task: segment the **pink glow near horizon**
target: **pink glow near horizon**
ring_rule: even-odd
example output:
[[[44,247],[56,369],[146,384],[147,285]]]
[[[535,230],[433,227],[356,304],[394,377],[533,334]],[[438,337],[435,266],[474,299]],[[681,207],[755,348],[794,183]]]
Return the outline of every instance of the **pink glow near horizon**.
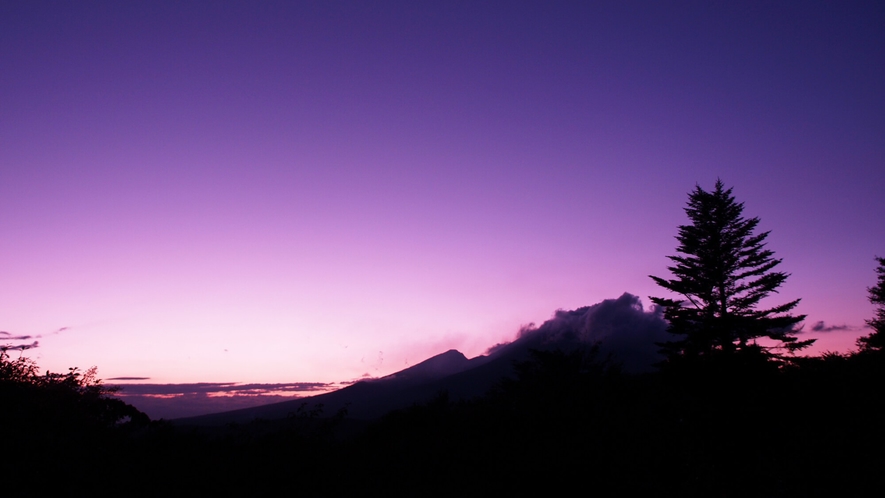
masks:
[[[688,193],[696,183],[708,189],[719,176],[770,233],[769,245],[792,276],[772,302],[803,298],[797,313],[807,313],[806,331],[819,321],[849,329],[819,334],[818,350],[850,349],[872,312],[865,291],[875,281],[873,256],[885,254],[885,144],[885,45],[880,4],[731,7],[582,6],[526,2],[476,5],[339,2],[312,4],[51,3],[7,2],[0,9],[0,221],[1,241],[0,331],[43,337],[30,355],[51,371],[98,365],[100,377],[139,376],[154,382],[234,381],[238,382],[341,381],[387,374],[453,347],[471,357],[514,337],[521,324],[544,321],[558,308],[576,308],[629,292],[642,297],[661,294],[647,275],[665,276]]]

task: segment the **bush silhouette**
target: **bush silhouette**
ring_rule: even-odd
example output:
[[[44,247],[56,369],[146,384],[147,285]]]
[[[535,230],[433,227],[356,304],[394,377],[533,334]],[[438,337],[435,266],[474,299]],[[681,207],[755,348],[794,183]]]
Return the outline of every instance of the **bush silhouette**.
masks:
[[[149,421],[147,416],[133,407],[112,396],[116,389],[105,387],[97,377],[95,366],[82,373],[78,368],[72,368],[65,374],[48,372],[41,375],[35,361],[21,355],[13,360],[6,349],[0,349],[0,399],[4,400],[5,408],[0,415],[3,426],[25,430],[31,429],[55,440],[66,437],[114,427],[127,423],[134,424],[143,424]]]

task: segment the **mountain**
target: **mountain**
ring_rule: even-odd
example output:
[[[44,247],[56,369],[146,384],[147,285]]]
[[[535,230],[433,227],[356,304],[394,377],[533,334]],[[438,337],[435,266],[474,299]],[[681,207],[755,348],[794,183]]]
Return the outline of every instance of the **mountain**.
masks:
[[[359,419],[374,419],[394,409],[400,408],[432,398],[439,390],[428,391],[426,386],[433,384],[440,379],[471,369],[487,360],[487,356],[482,356],[469,360],[461,353],[455,350],[449,350],[406,369],[381,378],[361,381],[336,391],[320,395],[250,408],[174,420],[176,424],[186,425],[217,426],[232,423],[243,423],[258,419],[274,420],[283,418],[295,413],[304,405],[307,410],[322,405],[324,415],[333,415],[341,409],[346,407],[349,417]]]
[[[375,419],[393,410],[429,401],[445,390],[451,400],[468,399],[482,395],[504,378],[514,375],[514,362],[528,360],[532,349],[542,350],[583,348],[601,342],[601,355],[610,354],[629,371],[636,372],[648,370],[654,361],[659,361],[656,343],[665,339],[666,324],[657,310],[645,312],[638,297],[625,293],[620,297],[570,311],[557,310],[553,318],[536,328],[530,327],[520,332],[519,337],[511,343],[495,346],[488,354],[469,359],[456,350],[450,350],[403,370],[382,378],[362,381],[330,393],[260,406],[213,414],[173,420],[177,425],[220,426],[232,423],[245,423],[257,419],[278,420],[305,409],[309,411],[321,406],[323,416],[331,416],[346,408],[348,418],[364,420]]]
[[[393,410],[428,401],[443,391],[447,391],[451,399],[466,399],[483,394],[496,383],[513,372],[512,360],[528,357],[528,349],[512,343],[492,356],[479,356],[469,360],[459,351],[451,350],[432,357],[411,367],[381,378],[362,381],[330,393],[255,407],[195,417],[177,419],[173,422],[178,425],[219,426],[231,423],[246,423],[256,419],[272,420],[285,418],[303,407],[308,410],[322,405],[322,414],[330,416],[345,407],[349,418],[368,420],[377,418]]]

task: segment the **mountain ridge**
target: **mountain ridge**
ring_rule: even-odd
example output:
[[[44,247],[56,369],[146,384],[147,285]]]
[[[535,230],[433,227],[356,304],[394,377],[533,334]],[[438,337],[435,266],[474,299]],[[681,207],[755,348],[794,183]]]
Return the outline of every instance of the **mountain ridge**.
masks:
[[[666,324],[656,310],[645,312],[637,296],[626,293],[619,297],[569,311],[559,310],[539,327],[527,327],[511,342],[495,346],[486,354],[469,359],[462,353],[454,349],[435,355],[413,366],[380,378],[363,380],[333,392],[242,409],[192,417],[173,419],[173,423],[182,425],[217,426],[233,423],[247,423],[256,419],[273,420],[284,419],[293,414],[321,410],[323,416],[332,416],[345,410],[348,418],[363,420],[376,419],[394,410],[429,401],[442,392],[447,392],[451,400],[469,399],[483,395],[503,379],[515,375],[514,363],[529,360],[531,350],[572,350],[600,345],[600,359],[610,355],[629,372],[648,371],[657,359],[657,343],[666,339]]]

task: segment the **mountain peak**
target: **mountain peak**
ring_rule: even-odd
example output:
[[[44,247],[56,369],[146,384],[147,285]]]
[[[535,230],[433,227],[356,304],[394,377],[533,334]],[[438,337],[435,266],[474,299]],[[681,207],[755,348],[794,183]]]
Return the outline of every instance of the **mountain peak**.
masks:
[[[443,353],[436,355],[413,366],[382,378],[383,379],[407,379],[411,380],[437,378],[457,373],[466,369],[470,362],[462,352],[452,349]]]

